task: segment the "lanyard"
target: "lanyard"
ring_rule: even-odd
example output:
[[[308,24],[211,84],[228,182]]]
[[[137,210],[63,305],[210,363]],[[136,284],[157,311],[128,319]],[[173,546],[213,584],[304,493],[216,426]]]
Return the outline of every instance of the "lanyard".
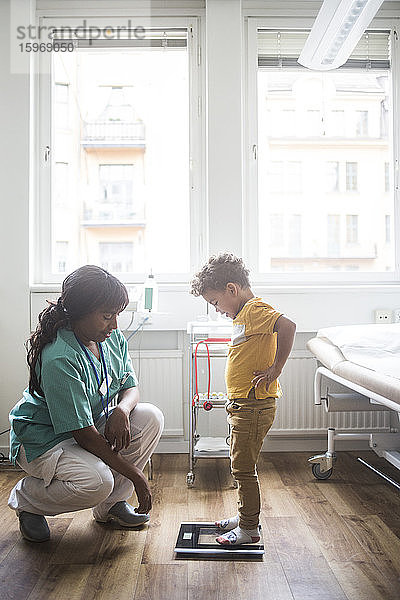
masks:
[[[108,417],[109,391],[108,374],[104,355],[101,343],[99,342],[98,344],[101,360],[104,370],[106,384],[107,394],[107,398],[106,405],[104,407],[103,396],[100,390],[101,385],[99,376],[95,365],[87,349],[83,343],[79,339],[75,334],[75,337],[85,354],[90,363],[96,378],[98,385],[98,392],[100,396],[102,407],[107,421]]]

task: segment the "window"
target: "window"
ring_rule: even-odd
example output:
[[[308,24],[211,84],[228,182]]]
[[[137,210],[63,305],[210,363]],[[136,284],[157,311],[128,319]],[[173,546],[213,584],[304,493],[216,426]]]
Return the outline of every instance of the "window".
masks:
[[[289,221],[289,255],[292,257],[301,256],[302,242],[301,233],[302,215],[295,214],[290,216]]]
[[[339,257],[340,251],[340,215],[328,215],[327,220],[327,253],[329,257]]]
[[[275,118],[272,124],[273,129],[272,132],[276,132],[278,135],[282,135],[286,137],[295,136],[296,130],[296,114],[294,110],[290,109],[291,110],[284,109],[276,112]]]
[[[345,137],[345,110],[340,110],[332,109],[328,114],[327,123],[328,121],[328,128],[327,132],[329,136],[334,137]]]
[[[55,258],[56,264],[55,268],[57,272],[62,274],[67,273],[68,269],[68,245],[69,247],[68,241],[57,241],[55,249]]]
[[[54,121],[55,129],[68,129],[69,125],[69,85],[65,83],[55,83],[54,90]]]
[[[384,164],[384,189],[385,193],[389,192],[390,190],[390,175],[389,164],[390,163],[386,162]]]
[[[51,138],[51,185],[47,182],[49,170],[40,168],[40,220],[38,232],[41,270],[35,274],[35,282],[46,283],[60,281],[55,253],[57,240],[68,240],[70,269],[89,263],[108,265],[127,282],[141,282],[151,269],[160,281],[187,281],[203,250],[198,234],[205,228],[206,214],[203,203],[204,187],[200,176],[203,169],[203,133],[204,113],[199,111],[203,65],[198,65],[198,24],[193,18],[170,17],[167,28],[165,19],[155,18],[139,37],[121,31],[119,36],[97,39],[74,38],[75,50],[69,53],[49,53],[41,58],[43,69],[48,69],[50,77],[41,78],[41,146],[45,148]],[[61,37],[62,19],[53,19],[54,39]],[[46,98],[50,98],[50,120],[45,106]],[[65,29],[72,36],[71,19]],[[45,218],[51,214],[50,232]],[[104,20],[104,26],[112,25]]]
[[[349,244],[356,244],[358,241],[358,215],[346,215],[346,242]]]
[[[356,111],[356,133],[355,131],[356,136],[367,136],[368,134],[368,111]]]
[[[269,189],[271,193],[297,193],[301,192],[302,184],[302,176],[301,161],[273,161],[270,163],[269,180]]]
[[[325,179],[326,185],[326,190],[328,193],[337,192],[339,191],[339,161],[330,161],[326,163],[326,175]]]
[[[304,126],[305,128],[305,135],[310,136],[318,136],[322,135],[322,127],[321,112],[318,110],[307,110],[305,114]]]
[[[322,72],[312,71],[299,66],[297,59],[308,35],[306,31],[272,28],[262,23],[276,23],[279,19],[255,19],[249,25],[249,35],[257,35],[257,70],[252,76],[254,65],[253,45],[249,44],[249,148],[257,140],[258,158],[249,157],[249,187],[252,193],[248,202],[258,213],[258,235],[247,229],[247,250],[252,261],[251,265],[261,281],[268,280],[269,271],[282,272],[304,270],[304,279],[316,280],[319,272],[337,272],[336,280],[346,279],[344,272],[352,270],[364,273],[394,271],[394,242],[387,243],[378,222],[383,223],[386,214],[393,214],[394,195],[383,196],[381,164],[384,160],[392,169],[394,150],[390,128],[382,128],[382,119],[391,124],[393,112],[391,91],[392,81],[389,46],[389,32],[375,30],[365,34],[343,68]],[[274,246],[271,240],[267,251],[265,243],[265,224],[271,221],[277,213],[277,201],[280,214],[284,215],[286,243]],[[296,126],[289,141],[284,123],[273,117],[278,111],[294,111]],[[295,172],[290,172],[289,165],[296,165]],[[258,199],[252,204],[254,195]]]
[[[134,164],[100,164],[98,167],[98,194],[84,200],[84,207],[85,215],[84,220],[86,227],[101,222],[105,224],[118,223],[125,227],[128,223],[136,224],[140,222],[144,222],[144,206],[143,199],[138,195],[134,198]]]
[[[391,216],[389,215],[385,215],[385,241],[388,245],[390,243],[391,239]]]
[[[285,242],[284,233],[284,216],[281,214],[270,214],[270,244],[272,247],[283,246]]]
[[[351,192],[356,192],[358,189],[358,164],[355,162],[346,162],[346,191]]]
[[[68,207],[68,186],[69,182],[68,169],[68,163],[64,162],[56,162],[55,167],[53,184],[54,194],[54,202],[56,206],[60,209]]]
[[[133,242],[99,242],[99,263],[101,267],[111,272],[117,273],[132,272],[133,268]]]

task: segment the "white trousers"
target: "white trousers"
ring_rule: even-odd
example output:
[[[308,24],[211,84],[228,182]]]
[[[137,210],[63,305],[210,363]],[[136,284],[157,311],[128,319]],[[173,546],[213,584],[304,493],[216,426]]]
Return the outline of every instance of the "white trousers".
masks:
[[[128,500],[133,493],[134,487],[131,481],[124,476],[108,467],[101,459],[79,446],[75,440],[71,438],[62,442],[28,464],[22,445],[19,453],[17,464],[29,475],[17,483],[10,493],[8,504],[18,514],[22,511],[43,515],[55,515],[93,507],[94,518],[104,518],[115,502]],[[131,464],[142,470],[156,447],[163,429],[164,419],[162,412],[152,404],[140,402],[130,414],[131,442],[128,448],[119,453]],[[95,426],[102,434],[105,426],[105,417]]]

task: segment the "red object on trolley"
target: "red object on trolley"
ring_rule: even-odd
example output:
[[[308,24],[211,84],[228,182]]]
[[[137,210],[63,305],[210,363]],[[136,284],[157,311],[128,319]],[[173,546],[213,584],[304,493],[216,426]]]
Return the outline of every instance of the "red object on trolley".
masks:
[[[197,359],[197,355],[198,349],[201,344],[205,345],[207,350],[208,368],[208,383],[207,400],[203,404],[204,410],[209,411],[213,408],[213,406],[210,400],[211,369],[210,354],[208,343],[225,343],[231,341],[230,338],[208,338],[205,340],[200,340],[196,345],[194,358],[195,364],[195,394],[192,401],[192,406],[194,406],[197,399],[199,399],[198,388],[198,380]]]
[[[205,340],[200,340],[196,345],[194,358],[195,364],[195,395],[192,402],[193,407],[195,405],[195,401],[199,399],[198,388],[198,380],[197,359],[197,355],[198,349],[201,344],[205,345],[207,350],[208,366],[208,389],[207,396],[209,400],[210,392],[211,366],[210,359],[210,354],[208,344]],[[209,410],[211,409],[206,409]]]

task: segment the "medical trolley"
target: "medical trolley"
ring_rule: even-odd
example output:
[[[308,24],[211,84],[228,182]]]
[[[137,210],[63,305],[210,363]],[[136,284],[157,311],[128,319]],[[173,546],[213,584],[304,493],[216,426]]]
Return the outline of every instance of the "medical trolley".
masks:
[[[194,467],[198,458],[229,458],[229,431],[225,437],[204,437],[200,435],[198,428],[199,416],[202,411],[208,412],[217,409],[224,409],[228,399],[225,390],[211,391],[212,379],[212,365],[216,360],[226,362],[228,351],[228,344],[231,338],[232,326],[230,322],[219,320],[220,321],[189,322],[187,326],[187,332],[189,336],[189,464],[189,470],[186,477],[187,487],[193,487],[195,478]],[[200,384],[199,361],[206,361],[208,373],[206,390]]]

